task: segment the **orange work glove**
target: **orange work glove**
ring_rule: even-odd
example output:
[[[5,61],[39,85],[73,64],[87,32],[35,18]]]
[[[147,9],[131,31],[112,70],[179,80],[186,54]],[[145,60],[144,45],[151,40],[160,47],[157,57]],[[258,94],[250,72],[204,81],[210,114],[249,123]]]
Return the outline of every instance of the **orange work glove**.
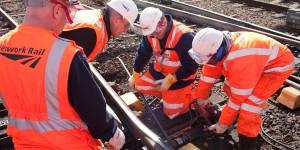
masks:
[[[169,89],[171,85],[175,83],[176,81],[177,83],[177,81],[176,77],[170,74],[168,74],[164,79],[161,86],[161,91],[164,91]]]
[[[138,73],[133,70],[133,72],[129,79],[128,79],[130,87],[133,89],[135,89],[135,82],[141,75],[141,73]]]

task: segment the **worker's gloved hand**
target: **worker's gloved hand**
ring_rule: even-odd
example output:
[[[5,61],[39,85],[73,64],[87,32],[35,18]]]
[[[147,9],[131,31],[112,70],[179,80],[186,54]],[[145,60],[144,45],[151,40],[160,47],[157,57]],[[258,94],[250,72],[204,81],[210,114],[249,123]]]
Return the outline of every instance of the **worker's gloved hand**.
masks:
[[[176,81],[177,83],[177,81],[176,77],[170,74],[168,74],[164,79],[161,86],[161,91],[164,91],[169,89],[171,85],[175,83]]]
[[[110,149],[113,149],[118,150],[122,148],[125,142],[125,136],[121,129],[120,130],[117,126],[117,129],[114,135],[109,141],[107,144],[108,147],[111,147],[109,146],[114,147]]]
[[[198,105],[202,107],[202,108],[206,108],[205,107],[209,102],[209,100],[207,99],[201,99],[197,98],[196,100]]]
[[[222,134],[223,133],[228,129],[228,125],[220,124],[221,123],[217,123],[215,124],[210,126],[208,129],[218,134]]]
[[[133,89],[135,89],[135,82],[141,75],[141,73],[138,73],[133,70],[133,72],[129,79],[128,79],[130,87]]]

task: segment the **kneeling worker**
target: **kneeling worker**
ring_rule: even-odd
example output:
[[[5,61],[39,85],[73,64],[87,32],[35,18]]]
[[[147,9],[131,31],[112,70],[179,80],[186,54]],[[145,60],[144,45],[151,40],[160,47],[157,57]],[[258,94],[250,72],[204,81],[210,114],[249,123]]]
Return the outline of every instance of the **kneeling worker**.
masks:
[[[188,111],[190,102],[194,99],[190,93],[194,84],[195,79],[199,65],[189,56],[188,51],[192,46],[192,41],[194,37],[194,31],[178,21],[173,20],[170,15],[165,15],[158,8],[148,7],[141,12],[140,21],[143,37],[140,45],[137,51],[135,60],[134,61],[134,68],[132,76],[129,79],[130,86],[145,94],[147,94],[163,98],[163,112],[171,119],[172,119]],[[140,75],[143,69],[153,55],[155,56],[155,61],[149,65],[149,70],[144,75]]]

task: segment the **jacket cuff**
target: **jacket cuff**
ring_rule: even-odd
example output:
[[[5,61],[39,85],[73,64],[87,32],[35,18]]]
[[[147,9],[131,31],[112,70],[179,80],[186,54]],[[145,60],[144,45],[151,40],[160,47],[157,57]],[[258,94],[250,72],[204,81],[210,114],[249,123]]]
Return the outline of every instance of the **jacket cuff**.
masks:
[[[219,121],[221,124],[228,125],[228,126],[233,124],[237,116],[239,111],[237,111],[231,108],[227,105],[226,105],[222,111]]]

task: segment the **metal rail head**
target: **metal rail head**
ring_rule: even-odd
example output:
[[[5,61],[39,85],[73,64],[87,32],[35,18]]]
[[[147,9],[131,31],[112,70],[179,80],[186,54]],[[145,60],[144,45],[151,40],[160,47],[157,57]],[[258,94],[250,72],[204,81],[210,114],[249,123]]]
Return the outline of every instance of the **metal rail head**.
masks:
[[[10,26],[11,29],[13,29],[17,27],[18,25],[18,23],[13,19],[1,8],[0,9],[0,17],[1,15],[4,19],[4,21],[8,22]]]
[[[125,118],[120,118],[123,119],[127,119],[133,129],[132,129],[135,133],[132,134],[139,134],[139,139],[140,138],[141,138],[145,140],[153,147],[150,147],[155,149],[162,150],[174,150],[172,149],[174,148],[167,144],[151,130],[141,122],[123,101],[120,97],[111,87],[105,80],[91,63],[89,63],[90,68],[95,77],[95,81],[96,79],[100,84],[104,91],[108,92],[110,98],[115,102],[116,106],[117,107],[122,111]],[[142,132],[144,134],[140,135]]]

